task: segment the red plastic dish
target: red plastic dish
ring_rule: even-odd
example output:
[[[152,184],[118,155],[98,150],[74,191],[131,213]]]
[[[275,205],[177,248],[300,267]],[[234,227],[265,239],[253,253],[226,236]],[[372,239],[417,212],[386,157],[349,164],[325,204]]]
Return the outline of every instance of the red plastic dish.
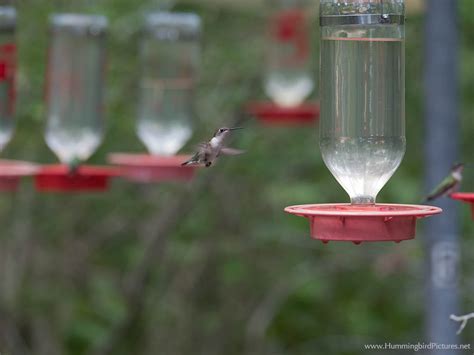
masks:
[[[37,171],[38,167],[34,164],[27,162],[12,160],[0,160],[0,191],[15,191],[17,188],[21,177],[30,176],[34,175]]]
[[[399,242],[403,240],[414,239],[416,232],[416,219],[442,213],[440,208],[431,206],[386,204],[364,205],[338,204],[313,204],[286,207],[285,211],[291,214],[308,218],[310,222],[310,231],[312,239],[318,239],[324,242],[333,241],[350,241],[358,244],[362,242],[389,241]]]
[[[450,195],[451,197],[452,198],[456,200],[460,200],[471,204],[471,208],[472,218],[474,221],[474,193],[458,192],[460,193],[454,193]]]
[[[262,122],[271,125],[302,125],[314,123],[319,119],[320,108],[318,103],[304,103],[295,107],[282,107],[270,102],[257,102],[249,104],[246,108],[246,112],[254,116]]]
[[[107,190],[109,179],[119,175],[119,170],[115,168],[103,166],[91,166],[83,165],[78,168],[76,172],[71,173],[69,167],[65,165],[48,165],[40,168],[35,177],[35,183],[37,191],[50,192],[70,192],[103,191]]]
[[[144,183],[170,181],[185,181],[190,180],[194,177],[197,166],[182,166],[180,165],[191,157],[188,155],[162,156],[156,156],[145,154],[114,153],[109,155],[108,159],[110,163],[118,165],[121,171],[121,175],[129,180]]]

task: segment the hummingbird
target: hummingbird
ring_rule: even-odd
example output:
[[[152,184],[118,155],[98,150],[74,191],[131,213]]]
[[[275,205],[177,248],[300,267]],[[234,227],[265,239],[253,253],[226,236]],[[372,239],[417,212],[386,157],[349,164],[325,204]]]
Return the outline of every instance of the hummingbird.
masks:
[[[456,191],[460,184],[462,180],[462,175],[464,168],[464,163],[457,163],[452,166],[450,173],[439,185],[432,190],[426,198],[425,201],[431,201],[438,198],[442,196],[446,196]]]
[[[198,145],[198,149],[194,156],[185,162],[181,164],[182,166],[191,165],[203,165],[206,167],[210,167],[220,155],[236,155],[241,154],[245,152],[237,149],[229,148],[224,146],[225,141],[231,131],[241,129],[244,127],[236,127],[232,128],[222,127],[217,130],[209,142],[205,142]]]

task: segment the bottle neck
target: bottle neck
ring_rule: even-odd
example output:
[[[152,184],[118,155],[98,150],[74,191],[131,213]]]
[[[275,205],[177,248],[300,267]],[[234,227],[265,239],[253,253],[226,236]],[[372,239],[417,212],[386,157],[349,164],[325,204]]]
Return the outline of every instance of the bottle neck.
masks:
[[[375,204],[375,197],[369,196],[358,196],[351,198],[351,204],[364,205],[371,205]]]

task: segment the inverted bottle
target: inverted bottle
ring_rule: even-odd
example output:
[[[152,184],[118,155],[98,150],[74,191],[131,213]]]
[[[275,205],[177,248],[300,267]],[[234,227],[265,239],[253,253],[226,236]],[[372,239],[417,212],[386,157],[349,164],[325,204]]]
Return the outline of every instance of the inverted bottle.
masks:
[[[264,87],[267,95],[278,105],[284,107],[294,107],[302,103],[312,92],[314,85],[311,69],[310,30],[308,20],[308,0],[267,0],[267,7],[269,14],[265,53]]]
[[[101,142],[103,133],[103,96],[105,57],[105,33],[107,26],[107,19],[101,16],[77,14],[57,14],[50,17],[51,41],[49,49],[46,85],[46,92],[48,111],[45,135],[48,146],[58,157],[62,163],[67,164],[87,160],[94,152]]]
[[[192,135],[193,127],[193,99],[200,57],[201,19],[194,13],[178,13],[158,12],[147,15],[145,21],[145,30],[140,44],[141,60],[140,95],[136,128],[137,134],[150,153],[156,155],[173,155],[183,147]]]
[[[344,1],[321,0],[321,106],[320,147],[323,159],[327,167],[349,195],[353,204],[374,204],[378,193],[397,169],[405,153],[405,111],[404,16],[404,0],[388,0]]]
[[[12,136],[14,128],[15,85],[16,57],[16,45],[15,41],[16,21],[16,10],[10,6],[0,6],[0,152],[5,147],[10,140]]]

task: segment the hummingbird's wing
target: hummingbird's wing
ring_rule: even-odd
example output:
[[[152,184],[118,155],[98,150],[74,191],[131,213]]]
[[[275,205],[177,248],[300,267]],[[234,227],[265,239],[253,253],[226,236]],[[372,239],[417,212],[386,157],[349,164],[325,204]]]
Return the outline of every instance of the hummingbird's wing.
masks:
[[[453,188],[455,188],[458,183],[450,174],[449,176],[444,179],[441,183],[430,192],[426,198],[426,201],[430,201],[447,194],[453,190]]]
[[[200,164],[199,163],[199,152],[196,152],[191,158],[181,164],[181,166],[192,165]]]
[[[197,145],[197,152],[187,161],[182,164],[183,166],[186,165],[193,165],[206,164],[209,160],[210,155],[211,157],[212,152],[212,148],[210,144],[206,142],[204,142]]]
[[[212,152],[212,148],[209,142],[202,142],[197,145],[197,149],[198,153],[207,154],[211,154]]]
[[[224,148],[221,148],[219,155],[239,155],[245,153],[245,151],[237,149],[226,147],[222,147]]]

